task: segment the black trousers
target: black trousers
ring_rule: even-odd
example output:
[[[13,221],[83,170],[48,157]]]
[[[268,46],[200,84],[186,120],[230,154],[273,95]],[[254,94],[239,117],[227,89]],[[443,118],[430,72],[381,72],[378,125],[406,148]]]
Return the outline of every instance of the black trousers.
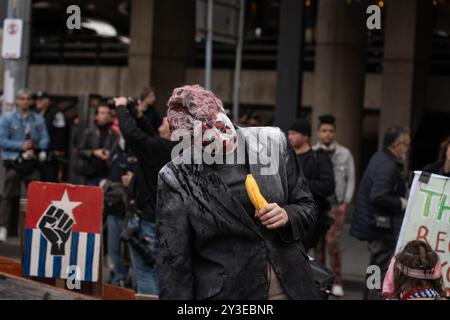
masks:
[[[5,167],[4,187],[2,199],[0,203],[0,226],[8,228],[11,212],[14,207],[14,201],[20,200],[21,191],[21,187],[22,181],[27,187],[30,182],[40,180],[40,174],[38,170],[34,170],[27,174],[19,173],[14,169],[10,167],[6,168]]]
[[[384,242],[380,240],[372,240],[368,242],[368,248],[370,255],[370,265],[375,265],[379,267],[381,272],[381,286],[382,286],[384,278],[389,266],[391,260],[395,253],[395,247]],[[364,300],[383,300],[381,289],[368,289],[366,283],[365,287]]]

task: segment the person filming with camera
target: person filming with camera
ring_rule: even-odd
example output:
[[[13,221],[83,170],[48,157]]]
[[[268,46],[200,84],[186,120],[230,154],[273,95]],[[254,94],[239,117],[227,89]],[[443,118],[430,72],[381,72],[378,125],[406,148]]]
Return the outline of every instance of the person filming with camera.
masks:
[[[85,184],[92,186],[99,186],[100,182],[109,176],[110,155],[118,143],[119,135],[111,129],[112,121],[110,108],[106,103],[102,103],[96,108],[95,115],[95,127],[89,127],[84,131],[78,144],[78,149],[77,158],[75,166],[75,171],[85,178]]]
[[[121,97],[114,99],[120,129],[128,148],[139,159],[129,188],[130,210],[132,215],[122,235],[124,240],[128,240],[132,265],[136,278],[136,289],[138,293],[155,295],[159,295],[158,281],[154,266],[155,224],[156,199],[158,175],[161,168],[171,160],[171,152],[174,142],[170,141],[167,119],[164,119],[157,133],[149,119],[144,114],[143,105],[130,98]]]

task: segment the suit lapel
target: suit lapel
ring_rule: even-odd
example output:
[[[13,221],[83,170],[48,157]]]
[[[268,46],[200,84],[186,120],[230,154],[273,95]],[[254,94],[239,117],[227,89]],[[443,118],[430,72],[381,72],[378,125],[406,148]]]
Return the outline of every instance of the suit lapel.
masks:
[[[257,226],[250,216],[239,201],[233,194],[226,184],[224,183],[216,173],[211,170],[208,174],[212,174],[219,183],[215,184],[213,187],[208,189],[210,195],[216,203],[215,207],[219,207],[225,212],[235,217],[239,221],[254,232],[260,237],[263,238],[261,233]],[[208,172],[210,169],[208,166]]]
[[[186,180],[192,195],[200,205],[202,207],[209,211],[216,219],[221,220],[228,215],[233,217],[247,228],[256,233],[258,237],[263,237],[260,231],[255,223],[239,201],[233,194],[229,188],[215,172],[211,166],[202,164],[198,165],[193,165],[187,174],[190,178]]]
[[[228,187],[214,171],[211,166],[202,164],[198,165],[194,165],[193,176],[195,176],[191,190],[197,201],[204,207],[216,211],[211,214],[218,215],[228,214],[234,217],[241,223],[254,232],[261,238],[264,239],[263,234],[263,228],[254,221]],[[261,165],[258,160],[248,164],[250,172],[254,177],[260,187],[261,191],[265,196],[269,196],[267,200],[271,199],[269,186],[272,181],[270,176],[261,176]],[[245,143],[246,154],[253,153],[254,156],[260,153],[264,146],[256,139],[250,140],[254,143],[247,144],[245,137],[241,136],[240,143]]]
[[[247,145],[247,153],[253,153],[253,159],[258,161],[250,161],[249,168],[252,175],[257,183],[261,193],[266,199],[269,203],[277,201],[277,191],[273,187],[279,178],[279,175],[267,175],[261,174],[267,169],[267,165],[261,164],[260,160],[257,156],[261,155],[262,152],[272,152],[269,149],[270,143],[267,141],[264,142],[268,145],[263,145],[263,144],[257,137],[254,145]]]

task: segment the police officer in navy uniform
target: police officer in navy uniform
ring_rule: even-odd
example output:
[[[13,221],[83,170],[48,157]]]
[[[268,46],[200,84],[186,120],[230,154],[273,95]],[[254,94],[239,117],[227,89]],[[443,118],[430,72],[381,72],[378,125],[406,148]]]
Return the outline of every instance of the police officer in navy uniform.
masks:
[[[40,169],[42,176],[42,180],[48,182],[59,182],[59,172],[62,165],[66,163],[69,136],[68,131],[68,124],[62,111],[56,106],[52,105],[48,94],[43,91],[39,91],[34,95],[35,103],[35,111],[45,118],[46,125],[50,140],[47,157],[43,163],[41,163]]]

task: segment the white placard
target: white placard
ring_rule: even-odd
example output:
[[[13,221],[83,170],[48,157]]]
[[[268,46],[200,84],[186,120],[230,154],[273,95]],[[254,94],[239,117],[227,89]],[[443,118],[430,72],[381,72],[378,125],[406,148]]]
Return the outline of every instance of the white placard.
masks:
[[[450,296],[450,198],[450,178],[438,175],[432,175],[428,182],[420,182],[421,171],[416,171],[412,186],[407,208],[399,238],[397,245],[396,252],[399,252],[409,241],[416,240],[426,241],[439,256],[443,267],[442,270],[443,281],[448,295]]]
[[[23,20],[19,19],[4,19],[3,32],[2,57],[5,59],[19,59],[21,56],[22,41],[23,29]]]

